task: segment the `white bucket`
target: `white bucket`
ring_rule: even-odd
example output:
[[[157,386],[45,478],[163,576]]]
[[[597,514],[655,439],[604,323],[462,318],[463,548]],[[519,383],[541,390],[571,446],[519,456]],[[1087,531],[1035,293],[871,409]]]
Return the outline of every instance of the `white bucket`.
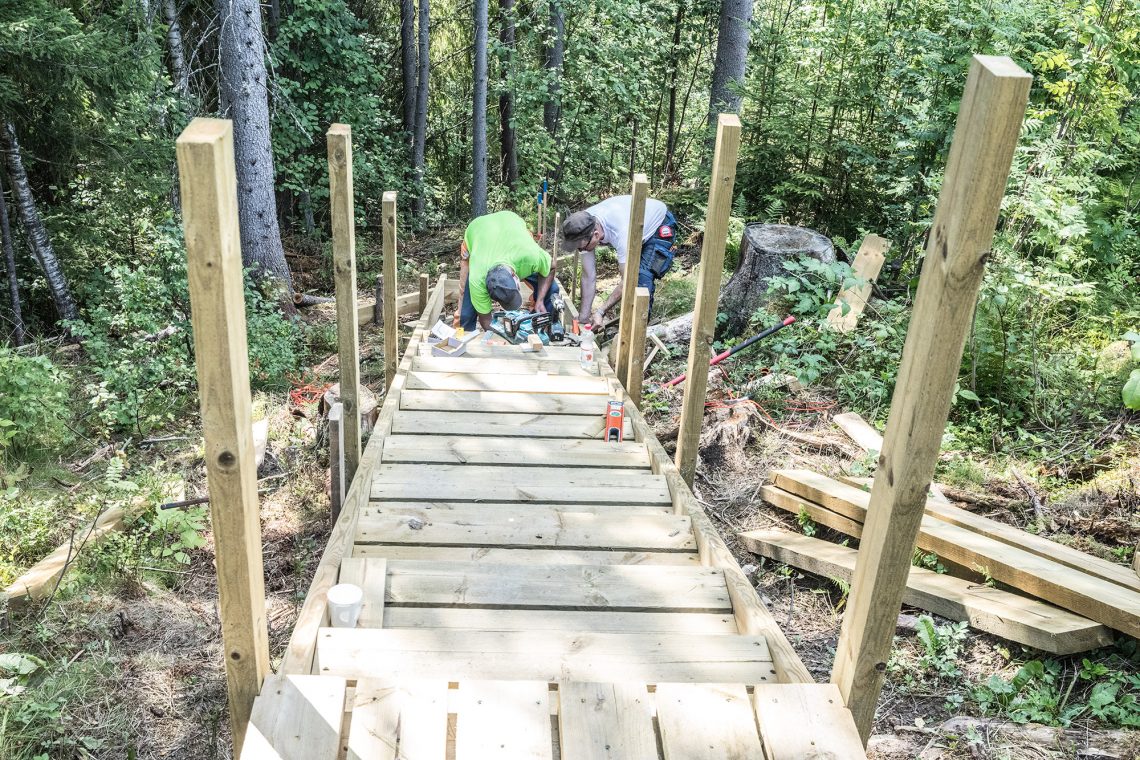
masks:
[[[328,610],[332,627],[355,628],[361,614],[363,602],[363,592],[361,588],[352,584],[338,584],[329,589],[327,596]]]

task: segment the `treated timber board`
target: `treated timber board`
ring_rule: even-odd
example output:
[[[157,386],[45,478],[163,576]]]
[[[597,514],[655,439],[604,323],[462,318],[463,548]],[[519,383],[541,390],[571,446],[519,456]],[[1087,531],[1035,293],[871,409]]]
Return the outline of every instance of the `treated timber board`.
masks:
[[[566,466],[533,466],[450,464],[383,463],[376,469],[374,478],[382,484],[427,484],[437,481],[449,481],[462,484],[492,481],[499,483],[525,487],[535,483],[576,489],[595,487],[619,489],[640,489],[657,485],[665,487],[664,478],[647,469],[596,468],[582,469]]]
[[[358,527],[356,543],[443,545],[478,547],[558,547],[580,549],[616,549],[674,551],[696,551],[688,516],[671,516],[576,513],[535,506],[526,516],[504,515],[500,512],[483,510],[476,504],[467,509],[409,511],[398,509],[363,517]]]
[[[665,760],[753,760],[764,756],[752,708],[745,686],[740,683],[658,683],[656,691],[657,714]]]
[[[862,760],[866,755],[851,713],[844,707],[838,688],[833,684],[795,684],[765,685],[755,686],[753,701],[760,733],[768,760]]]
[[[345,701],[346,682],[343,678],[302,675],[271,675],[264,682],[261,693],[255,701],[241,750],[242,760],[335,760],[340,747],[341,724]]]
[[[433,607],[389,607],[385,615],[385,628],[439,628],[486,631],[519,632],[541,631],[615,633],[733,634],[739,633],[733,617],[730,613],[625,612],[599,611],[462,609]]]
[[[468,680],[459,683],[455,746],[455,758],[502,758],[506,760],[550,760],[553,755],[547,683],[535,681],[490,681]]]
[[[1062,655],[1085,651],[1112,643],[1112,634],[1104,626],[1044,602],[914,566],[911,570],[903,602],[953,620],[969,622],[972,627],[1055,654]],[[827,578],[836,578],[849,583],[853,574],[858,552],[854,549],[784,531],[760,530],[738,534],[749,550]]]
[[[398,733],[402,696],[400,686],[376,679],[361,679],[356,685],[352,700],[352,714],[349,733],[347,755],[348,760],[395,760],[397,756]]]
[[[559,734],[562,760],[658,760],[657,745],[652,722],[653,715],[647,690],[643,683],[595,683],[567,682],[559,685]]]
[[[758,636],[557,632],[547,631],[500,632],[434,629],[324,629],[318,634],[317,657],[318,673],[358,678],[444,678],[455,681],[467,679],[565,681],[634,681],[650,684],[662,682],[720,682],[763,683],[775,677],[765,638]]]
[[[928,516],[922,516],[916,545],[951,561],[978,569],[995,579],[1132,636],[1140,636],[1140,593],[1079,571],[1027,551]],[[778,484],[798,495],[815,501],[826,500],[828,508],[840,511],[855,520],[864,520],[871,494],[849,485],[801,471],[778,471],[775,475]]]
[[[593,513],[661,515],[674,514],[673,508],[663,504],[653,505],[569,503],[555,503],[539,505],[515,502],[488,502],[480,501],[477,505],[470,502],[436,501],[376,501],[368,504],[361,512],[361,517],[385,514],[394,510],[405,510],[415,514],[422,512],[457,510],[467,510],[477,506],[479,510],[494,511],[504,518],[511,517],[523,517],[536,508],[550,508],[568,512],[588,512]]]
[[[587,415],[604,413],[605,399],[595,395],[570,395],[534,394],[500,391],[474,391],[410,390],[401,395],[401,408],[407,410],[424,410],[466,412],[497,413]]]
[[[544,483],[538,476],[531,482],[514,483],[464,477],[446,481],[432,479],[422,482],[389,482],[379,479],[374,480],[371,495],[372,501],[431,501],[476,502],[484,501],[509,502],[563,503],[569,498],[582,503],[636,504],[664,505],[671,502],[668,488],[663,479],[655,476],[643,479],[638,487],[623,488],[612,485],[585,487],[573,486],[568,483]]]
[[[842,289],[835,302],[836,307],[828,311],[827,320],[829,327],[840,332],[849,332],[855,328],[871,294],[873,285],[885,260],[885,255],[891,247],[891,242],[874,234],[868,234],[864,239],[859,249],[852,267],[852,275],[865,282]],[[843,313],[844,304],[848,307],[847,314]]]
[[[467,436],[485,436],[527,438],[531,437],[548,438],[552,437],[594,439],[602,439],[604,422],[602,409],[597,415],[489,414],[474,412],[458,412],[404,411],[394,418],[391,433],[398,434],[442,435],[456,438]],[[625,440],[632,440],[632,428],[627,417],[625,425]]]
[[[429,606],[565,609],[610,609],[616,611],[638,611],[727,612],[731,610],[722,571],[716,569],[666,566],[496,565],[481,563],[444,563],[408,560],[387,562],[386,604],[393,606]],[[377,560],[363,559],[368,564]]]
[[[352,557],[347,557],[342,560],[338,582],[344,584],[352,584],[362,588],[364,595],[364,602],[358,622],[359,627],[383,627],[385,588],[387,573],[385,558],[365,560]]]
[[[522,345],[492,345],[481,341],[469,342],[464,357],[471,358],[510,359],[533,360],[536,354],[523,350]],[[580,348],[568,346],[544,346],[539,356],[543,360],[567,361],[580,362]]]
[[[413,358],[412,369],[417,372],[458,373],[473,373],[507,375],[535,375],[546,374],[558,376],[589,377],[598,377],[597,367],[592,370],[582,367],[579,361],[552,360],[541,358],[522,358],[534,355],[530,354],[522,357],[502,358],[477,358],[468,356],[454,357],[446,357],[434,356]]]
[[[632,441],[612,442],[555,438],[549,439],[535,438],[524,441],[507,437],[449,438],[434,436],[396,435],[387,438],[384,443],[383,461],[387,463],[403,462],[537,466],[572,465],[576,467],[649,468],[649,456],[644,444]],[[409,392],[403,393],[405,399]]]
[[[600,377],[577,377],[557,375],[508,375],[491,373],[437,372],[412,372],[408,373],[407,388],[411,390],[478,391],[497,391],[525,393],[605,395],[608,391],[605,380]]]
[[[448,682],[444,680],[429,681],[409,680],[398,683],[385,679],[359,679],[355,692],[347,754],[348,760],[440,760],[446,756],[448,727]]]
[[[381,544],[355,544],[352,556],[362,558],[376,558],[381,557],[391,560],[430,560],[440,562],[480,562],[490,564],[559,564],[582,565],[672,565],[693,567],[700,566],[699,555],[695,552],[598,551],[574,550],[501,548],[449,546],[420,546]]]

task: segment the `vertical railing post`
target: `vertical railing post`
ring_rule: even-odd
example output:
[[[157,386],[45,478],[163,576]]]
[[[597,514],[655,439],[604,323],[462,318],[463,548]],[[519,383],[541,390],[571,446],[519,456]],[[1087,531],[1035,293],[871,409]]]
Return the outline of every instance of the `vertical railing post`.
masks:
[[[351,127],[343,124],[332,124],[326,135],[329,170],[331,223],[333,247],[333,265],[336,295],[337,329],[339,358],[340,400],[343,405],[344,475],[348,482],[352,481],[361,458],[361,429],[359,399],[359,349],[357,313],[357,284],[355,258],[355,238]]]
[[[345,495],[345,469],[344,452],[343,405],[340,401],[333,404],[329,412],[328,418],[330,485],[330,512],[331,524],[335,525],[340,513]]]
[[[239,755],[252,708],[269,667],[261,540],[251,413],[242,258],[240,242],[232,124],[224,120],[197,118],[182,133],[176,143],[188,265],[188,279],[211,515],[234,756]]]
[[[650,297],[649,288],[639,287],[635,290],[634,309],[632,315],[632,327],[629,344],[628,359],[628,372],[625,385],[632,402],[640,407],[641,402],[644,371],[645,346]]]
[[[429,275],[425,273],[421,273],[419,277],[419,311],[421,315],[426,308],[428,300],[429,286]]]
[[[852,714],[865,745],[869,737],[917,537],[960,368],[963,348],[973,315],[1028,97],[1031,77],[1006,57],[975,56],[966,82],[934,220],[929,233],[924,263],[902,356],[840,636],[832,677]]]
[[[629,353],[628,348],[633,319],[634,302],[640,266],[645,207],[648,191],[648,181],[646,175],[639,173],[634,175],[631,194],[632,198],[627,239],[627,256],[622,285],[622,298],[619,310],[620,317],[618,333],[613,344],[612,364],[617,377],[624,382],[628,372]]]
[[[399,362],[398,345],[399,327],[396,302],[397,282],[396,258],[397,254],[397,192],[388,190],[382,198],[383,251],[383,291],[384,349],[385,391],[390,387],[395,377]]]
[[[709,354],[713,340],[727,234],[741,134],[740,118],[734,114],[719,114],[700,266],[700,277],[694,310],[685,387],[675,460],[676,465],[685,481],[691,486],[694,478],[707,386]]]

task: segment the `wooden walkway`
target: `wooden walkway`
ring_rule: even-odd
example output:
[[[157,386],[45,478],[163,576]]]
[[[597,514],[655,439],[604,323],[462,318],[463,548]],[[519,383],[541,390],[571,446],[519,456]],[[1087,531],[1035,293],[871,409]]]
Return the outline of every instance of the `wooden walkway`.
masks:
[[[601,440],[603,412],[611,393],[625,394],[606,365],[582,369],[576,349],[548,348],[539,356],[512,347],[472,346],[465,358],[418,357],[419,344],[442,307],[445,282],[441,278],[411,339],[300,616],[280,674],[269,678],[255,704],[242,756],[296,758],[864,758],[855,724],[834,685],[814,683],[639,413],[627,400],[626,441],[612,444]],[[365,589],[364,613],[357,629],[328,628],[323,595],[334,582],[351,582]]]

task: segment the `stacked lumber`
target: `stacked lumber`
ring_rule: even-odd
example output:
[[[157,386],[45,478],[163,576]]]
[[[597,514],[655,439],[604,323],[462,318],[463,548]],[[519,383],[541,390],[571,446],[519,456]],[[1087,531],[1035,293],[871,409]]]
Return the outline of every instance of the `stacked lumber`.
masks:
[[[941,575],[913,568],[908,581],[906,602],[997,635],[1056,654],[1070,654],[1110,643],[1112,629],[1140,637],[1140,579],[1129,569],[931,498],[927,500],[917,540],[918,548],[939,555],[954,575],[990,578],[1011,590],[989,588],[952,575]],[[860,537],[870,500],[870,491],[808,471],[784,470],[773,472],[772,482],[761,489],[766,502],[795,514],[804,513],[816,522],[856,538]],[[857,553],[825,542],[776,531],[751,531],[740,536],[751,550],[824,576],[849,580]]]

